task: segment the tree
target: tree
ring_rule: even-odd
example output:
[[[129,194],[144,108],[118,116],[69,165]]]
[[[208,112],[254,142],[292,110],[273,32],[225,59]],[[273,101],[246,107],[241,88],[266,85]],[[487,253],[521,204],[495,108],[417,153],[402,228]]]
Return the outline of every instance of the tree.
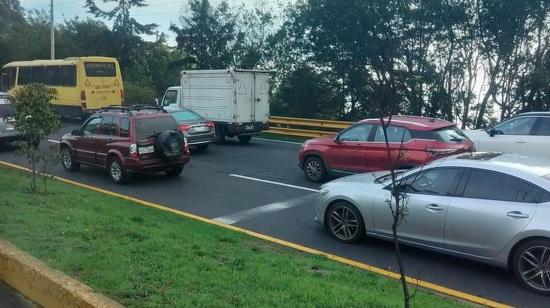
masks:
[[[134,7],[147,7],[145,0],[102,0],[106,3],[117,3],[111,10],[103,10],[96,5],[96,0],[86,0],[85,8],[88,7],[88,12],[93,14],[97,17],[106,19],[113,20],[113,31],[118,37],[120,44],[120,48],[117,54],[121,64],[125,69],[132,65],[133,57],[139,52],[138,45],[141,40],[137,35],[146,34],[151,35],[157,26],[156,24],[142,24],[130,16],[130,10]]]
[[[37,179],[39,175],[38,168],[38,164],[41,160],[45,166],[49,164],[50,157],[46,154],[41,154],[38,147],[40,143],[49,135],[57,131],[61,128],[61,122],[53,107],[49,102],[55,98],[55,89],[49,88],[41,84],[30,84],[16,90],[14,96],[9,98],[15,109],[15,128],[20,132],[26,136],[26,140],[18,143],[19,152],[26,156],[31,167],[32,174],[32,178],[30,187],[32,192],[37,192]]]

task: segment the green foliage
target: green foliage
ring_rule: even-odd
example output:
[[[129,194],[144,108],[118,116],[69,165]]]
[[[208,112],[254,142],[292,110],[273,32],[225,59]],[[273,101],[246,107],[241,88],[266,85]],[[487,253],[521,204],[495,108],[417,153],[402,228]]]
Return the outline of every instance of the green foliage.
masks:
[[[136,82],[128,81],[124,83],[125,95],[125,104],[130,105],[151,105],[155,103],[155,98],[157,98],[156,91],[150,83],[144,82]]]
[[[43,167],[47,169],[50,164],[50,160],[53,159],[51,152],[41,153],[38,148],[39,144],[49,135],[59,130],[62,125],[59,117],[50,103],[55,97],[55,89],[48,88],[41,84],[31,84],[18,89],[15,93],[13,97],[9,97],[10,102],[14,105],[15,111],[15,128],[26,136],[26,140],[18,143],[18,153],[25,155],[32,169],[31,191],[35,192],[37,190],[38,164],[42,163]]]

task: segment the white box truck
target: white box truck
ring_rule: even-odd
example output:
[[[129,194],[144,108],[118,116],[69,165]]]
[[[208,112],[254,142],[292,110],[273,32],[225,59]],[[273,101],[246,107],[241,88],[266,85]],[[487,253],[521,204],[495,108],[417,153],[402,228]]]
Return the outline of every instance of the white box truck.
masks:
[[[226,136],[231,137],[237,136],[242,143],[250,142],[252,136],[268,129],[269,109],[269,71],[229,69],[223,70],[190,70],[182,71],[180,86],[174,86],[167,89],[160,104],[167,108],[185,108],[190,109],[205,118],[215,123],[216,133],[216,140],[219,144],[224,141]]]

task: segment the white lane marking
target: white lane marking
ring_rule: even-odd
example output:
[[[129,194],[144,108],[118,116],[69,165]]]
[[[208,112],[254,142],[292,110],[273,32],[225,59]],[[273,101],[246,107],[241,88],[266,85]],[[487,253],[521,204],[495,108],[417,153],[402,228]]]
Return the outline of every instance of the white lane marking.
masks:
[[[57,140],[48,139],[47,141],[52,143],[56,143],[58,144],[61,142]]]
[[[296,206],[302,203],[307,200],[312,198],[312,196],[300,197],[302,198],[291,199],[286,201],[276,202],[268,204],[247,210],[224,216],[212,219],[214,220],[223,223],[231,225],[241,221],[245,220],[265,214],[283,210]]]
[[[257,140],[273,142],[280,143],[292,144],[299,145],[303,144],[303,143],[287,141],[277,140],[262,138],[260,138],[254,137],[253,140]]]
[[[294,185],[278,182],[260,179],[241,175],[235,174],[229,174],[229,176],[254,181],[265,183],[282,186],[292,188],[309,191],[314,192],[319,192],[319,190],[300,186]]]

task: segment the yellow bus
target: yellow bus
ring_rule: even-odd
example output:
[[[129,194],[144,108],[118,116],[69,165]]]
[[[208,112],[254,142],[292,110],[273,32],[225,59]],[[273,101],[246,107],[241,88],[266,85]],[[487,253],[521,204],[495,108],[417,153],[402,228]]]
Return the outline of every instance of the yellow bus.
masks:
[[[124,98],[124,91],[122,78],[118,62],[115,58],[99,57],[72,57],[60,60],[41,60],[12,62],[4,65],[1,71],[0,86],[0,92],[6,92],[10,94],[20,86],[33,83],[41,83],[56,90],[56,98],[51,102],[59,114],[69,117],[79,116],[84,117],[93,112],[107,106],[119,106],[123,104]]]

